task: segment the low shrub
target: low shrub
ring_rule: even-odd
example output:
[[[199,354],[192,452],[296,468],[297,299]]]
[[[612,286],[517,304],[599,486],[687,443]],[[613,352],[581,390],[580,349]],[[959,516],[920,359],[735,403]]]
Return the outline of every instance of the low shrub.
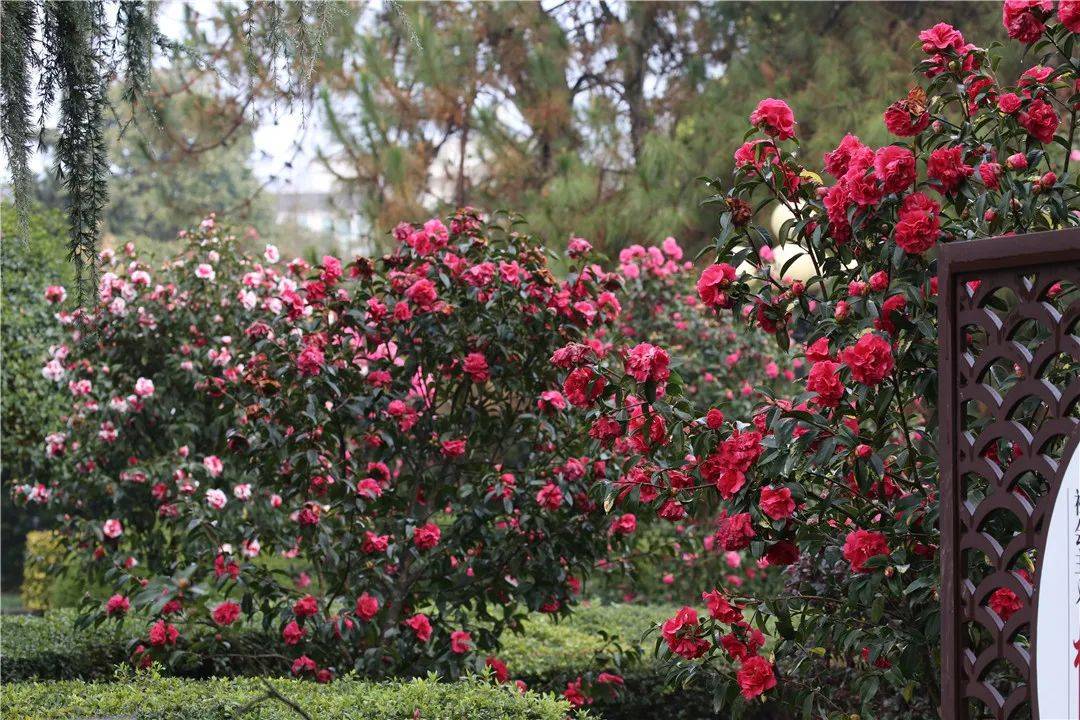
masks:
[[[657,716],[663,708],[678,706],[666,714],[674,720],[692,720],[713,717],[710,694],[697,690],[665,690],[665,671],[652,659],[653,637],[644,635],[655,623],[675,610],[670,606],[595,605],[579,607],[571,617],[559,620],[543,614],[534,614],[522,624],[522,634],[504,634],[500,654],[513,677],[523,680],[530,689],[563,694],[571,684],[580,683],[589,696],[585,700],[592,716],[616,720]],[[136,632],[133,625],[128,634],[110,625],[93,626],[80,630],[73,629],[78,614],[73,608],[48,612],[43,616],[7,616],[0,618],[0,672],[7,682],[81,679],[105,680],[113,676],[115,666],[125,661],[127,647]],[[606,670],[619,673],[625,682],[616,695],[595,680]],[[187,669],[187,674],[203,677],[215,671],[209,661]],[[672,697],[677,691],[679,700],[673,704]]]
[[[23,580],[19,590],[24,609],[37,612],[53,609],[77,606],[88,592],[92,594],[104,592],[100,584],[89,583],[85,575],[75,567],[69,567],[67,563],[67,551],[61,535],[53,530],[36,530],[26,534],[23,567]]]
[[[197,681],[157,677],[149,674],[136,677],[133,681],[104,684],[70,681],[47,683],[18,683],[7,686],[0,707],[8,720],[41,720],[109,716],[130,717],[139,720],[233,720],[240,717],[250,720],[292,720],[301,716],[283,698],[303,709],[309,718],[354,718],[368,720],[397,720],[415,717],[470,720],[563,720],[570,706],[554,696],[519,691],[512,687],[496,686],[475,679],[443,684],[432,679],[379,683],[344,680],[325,687],[296,680],[220,679]],[[280,698],[267,693],[270,687]]]

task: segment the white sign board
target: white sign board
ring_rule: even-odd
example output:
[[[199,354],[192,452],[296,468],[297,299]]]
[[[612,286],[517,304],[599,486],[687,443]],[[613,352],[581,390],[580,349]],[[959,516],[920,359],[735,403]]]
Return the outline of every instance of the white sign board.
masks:
[[[1037,591],[1038,605],[1036,640],[1037,697],[1040,720],[1080,720],[1080,669],[1076,661],[1080,639],[1080,447],[1070,460],[1052,512]]]

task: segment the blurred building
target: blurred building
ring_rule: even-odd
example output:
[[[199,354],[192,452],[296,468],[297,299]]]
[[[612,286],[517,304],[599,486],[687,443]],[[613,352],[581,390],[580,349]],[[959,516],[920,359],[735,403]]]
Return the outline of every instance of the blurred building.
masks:
[[[374,250],[369,226],[359,213],[344,207],[343,196],[328,192],[281,192],[272,194],[277,225],[282,228],[291,228],[294,232],[309,233],[308,245],[332,247],[340,257],[371,254]]]

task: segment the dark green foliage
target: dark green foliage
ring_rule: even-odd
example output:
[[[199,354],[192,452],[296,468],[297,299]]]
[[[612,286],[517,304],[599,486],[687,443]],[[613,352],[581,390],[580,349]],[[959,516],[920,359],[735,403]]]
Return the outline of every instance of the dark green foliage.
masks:
[[[0,533],[2,585],[8,591],[19,586],[23,559],[23,540],[27,531],[39,526],[41,517],[25,508],[15,509],[10,502],[11,485],[35,482],[35,459],[40,456],[45,435],[58,424],[63,408],[63,399],[40,373],[47,358],[48,347],[59,340],[57,323],[51,316],[57,309],[45,301],[43,294],[48,285],[68,285],[73,274],[65,259],[65,223],[61,213],[51,210],[31,211],[27,216],[27,242],[18,242],[18,215],[9,203],[0,207],[0,267],[4,276],[0,303],[0,364],[2,379],[0,391],[0,422],[3,428],[3,451],[0,463],[2,485]],[[4,3],[5,14],[10,3]]]
[[[271,685],[277,697],[268,696],[268,681],[254,679],[189,681],[141,676],[130,682],[107,684],[73,682],[42,684],[18,684],[5,687],[3,702],[4,717],[13,720],[39,720],[121,715],[142,720],[233,720],[239,717],[252,720],[295,720],[302,716],[287,703],[293,703],[312,719],[398,720],[417,717],[445,720],[562,720],[570,706],[563,700],[531,693],[521,694],[515,688],[494,686],[475,679],[449,684],[430,679],[376,684],[356,681],[340,681],[328,686],[293,680],[274,680]]]

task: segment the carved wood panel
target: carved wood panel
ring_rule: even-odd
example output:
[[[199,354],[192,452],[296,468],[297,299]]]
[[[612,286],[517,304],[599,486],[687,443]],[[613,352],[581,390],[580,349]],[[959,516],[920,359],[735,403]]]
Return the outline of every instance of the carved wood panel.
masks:
[[[1034,668],[1038,578],[1049,519],[1068,460],[1080,437],[1080,230],[1065,231],[956,243],[943,247],[939,259],[939,445],[941,472],[942,588],[942,715],[947,720],[1038,720]]]

